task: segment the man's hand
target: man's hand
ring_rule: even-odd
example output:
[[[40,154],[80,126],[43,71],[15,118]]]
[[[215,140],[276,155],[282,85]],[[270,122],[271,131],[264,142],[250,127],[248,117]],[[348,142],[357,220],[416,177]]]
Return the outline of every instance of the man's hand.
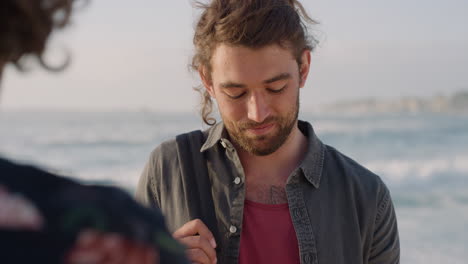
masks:
[[[103,263],[116,264],[120,263],[133,264],[155,264],[159,263],[159,255],[153,247],[147,246],[124,238],[117,234],[103,233],[91,230],[87,230],[80,233],[75,245],[66,256],[65,261],[66,264],[98,264]]]
[[[187,256],[191,262],[195,263],[206,264],[212,264],[217,263],[216,253],[215,249],[216,247],[216,243],[213,235],[204,223],[200,219],[196,219],[188,222],[174,232],[173,237],[177,239],[180,243],[184,244],[187,248],[186,252]]]

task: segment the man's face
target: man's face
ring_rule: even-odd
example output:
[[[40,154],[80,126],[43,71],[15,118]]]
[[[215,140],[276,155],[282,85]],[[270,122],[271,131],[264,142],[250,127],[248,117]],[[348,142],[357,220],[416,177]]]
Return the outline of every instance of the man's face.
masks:
[[[268,155],[276,151],[287,139],[293,129],[297,129],[297,119],[299,107],[299,88],[304,86],[309,68],[310,56],[309,50],[304,52],[300,68],[291,51],[276,45],[272,45],[257,49],[252,49],[242,46],[230,46],[222,44],[217,47],[212,58],[212,67],[211,80],[203,78],[205,86],[211,95],[216,99],[222,119],[229,134],[234,143],[249,153],[260,156]]]

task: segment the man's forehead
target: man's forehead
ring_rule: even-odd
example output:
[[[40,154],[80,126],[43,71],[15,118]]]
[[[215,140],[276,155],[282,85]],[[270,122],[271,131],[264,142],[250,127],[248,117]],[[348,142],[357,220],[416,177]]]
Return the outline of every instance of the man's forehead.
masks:
[[[251,47],[243,45],[231,45],[222,43],[216,46],[213,52],[212,60],[222,58],[228,57],[233,58],[241,58],[246,56],[250,57],[251,56],[262,57],[277,56],[286,57],[293,60],[295,59],[293,52],[290,48],[284,47],[277,44],[271,44],[263,46],[257,47]]]
[[[297,64],[291,52],[278,46],[268,46],[262,49],[253,49],[241,46],[219,46],[215,52],[212,63],[212,69],[213,77],[220,82],[236,82],[240,80],[260,82],[272,82],[271,80],[281,76],[282,80],[286,76],[291,76],[297,69]]]

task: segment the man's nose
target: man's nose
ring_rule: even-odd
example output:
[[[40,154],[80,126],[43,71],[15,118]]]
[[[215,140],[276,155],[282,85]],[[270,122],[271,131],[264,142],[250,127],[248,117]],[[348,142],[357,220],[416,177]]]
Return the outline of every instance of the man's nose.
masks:
[[[263,95],[256,94],[252,94],[249,99],[248,102],[248,119],[249,119],[258,123],[260,123],[264,121],[270,114],[270,108],[267,101],[265,99]]]

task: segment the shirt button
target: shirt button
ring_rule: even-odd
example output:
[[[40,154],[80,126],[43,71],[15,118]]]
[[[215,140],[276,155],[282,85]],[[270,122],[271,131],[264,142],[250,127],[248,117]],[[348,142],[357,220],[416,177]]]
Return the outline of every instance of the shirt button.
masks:
[[[237,229],[235,226],[231,225],[229,229],[230,233],[236,233]]]
[[[225,148],[227,148],[227,146],[225,142],[223,141],[221,141],[221,145]]]
[[[240,177],[236,177],[234,181],[234,182],[236,185],[240,183],[241,181]]]

